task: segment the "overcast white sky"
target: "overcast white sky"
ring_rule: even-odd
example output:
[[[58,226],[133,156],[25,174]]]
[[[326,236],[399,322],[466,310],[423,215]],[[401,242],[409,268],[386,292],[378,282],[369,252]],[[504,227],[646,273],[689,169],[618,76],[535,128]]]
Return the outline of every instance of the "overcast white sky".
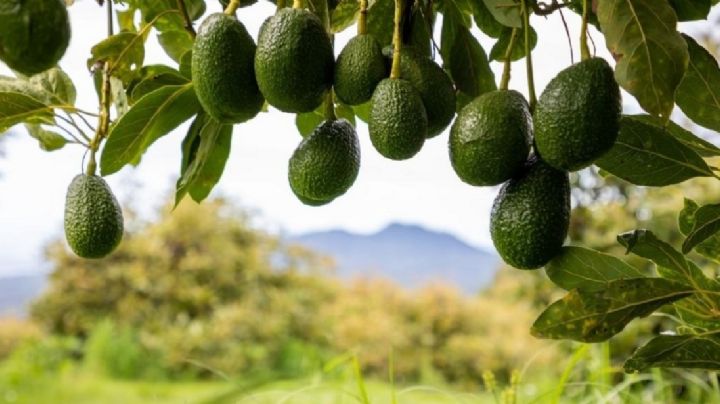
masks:
[[[490,208],[497,189],[472,187],[461,182],[455,175],[450,165],[447,150],[447,132],[427,142],[421,152],[411,160],[399,162],[383,159],[371,146],[364,123],[357,126],[362,152],[362,163],[359,177],[348,193],[325,207],[313,208],[301,204],[292,193],[287,182],[287,160],[301,139],[294,126],[294,116],[273,110],[235,128],[231,155],[220,183],[212,195],[223,195],[260,214],[259,225],[274,231],[293,233],[340,228],[358,232],[373,232],[392,222],[412,223],[451,233],[473,245],[492,249],[488,228]],[[81,171],[82,147],[70,146],[53,153],[43,152],[19,126],[15,134],[4,142],[6,155],[0,162],[0,275],[29,273],[43,270],[42,248],[50,241],[62,236],[62,220],[66,188],[73,176]],[[126,168],[107,179],[120,200],[134,199],[134,205],[149,214],[166,202],[177,178],[181,143],[187,124],[153,145],[138,168]],[[104,11],[92,0],[78,0],[69,10],[74,33],[70,46],[60,65],[75,81],[78,91],[78,105],[89,110],[97,110],[96,100],[90,76],[85,65],[91,46],[106,34]],[[554,74],[571,63],[568,43],[559,17],[556,13],[548,18],[534,18],[533,23],[541,39],[534,52],[535,75],[538,95]],[[261,0],[255,6],[239,10],[239,18],[255,38],[263,20],[274,12],[274,4]],[[147,45],[146,63],[172,63],[157,45],[153,35]],[[527,94],[524,62],[513,64],[514,73],[510,87]],[[577,56],[577,37],[579,18],[571,12],[566,12]],[[592,31],[599,55],[610,59],[600,34]],[[353,27],[335,39],[338,52],[355,32]],[[494,42],[480,34],[481,44],[488,52]],[[208,0],[208,12],[221,11],[217,1]],[[701,23],[683,25],[683,30],[690,33],[701,27]],[[498,79],[501,65],[493,61],[492,66]],[[0,74],[10,73],[1,65]],[[625,104],[632,104],[633,100],[626,96]]]

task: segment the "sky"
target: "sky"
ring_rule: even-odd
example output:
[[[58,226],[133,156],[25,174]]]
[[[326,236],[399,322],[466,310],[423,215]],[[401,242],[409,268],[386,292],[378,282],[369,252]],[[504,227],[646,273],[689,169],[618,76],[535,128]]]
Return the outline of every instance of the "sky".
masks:
[[[393,222],[409,223],[450,233],[472,245],[489,250],[493,249],[489,233],[489,214],[498,187],[472,187],[460,181],[452,170],[447,151],[447,132],[427,141],[419,154],[409,160],[397,162],[385,159],[376,152],[369,140],[366,126],[359,121],[357,128],[361,147],[361,168],[357,181],[345,195],[322,207],[308,207],[297,201],[287,182],[287,162],[301,138],[294,126],[294,116],[271,109],[249,122],[235,126],[231,154],[220,182],[211,195],[225,197],[257,214],[257,226],[281,234],[293,234],[330,229],[341,229],[362,233],[375,232]],[[43,246],[63,236],[62,223],[67,184],[82,170],[83,147],[70,145],[51,153],[42,151],[20,126],[4,142],[5,157],[0,158],[0,276],[26,274],[48,270],[43,258]],[[137,168],[127,167],[106,179],[121,202],[130,202],[147,219],[171,198],[180,165],[180,146],[189,122],[152,145]],[[96,97],[86,63],[90,47],[106,36],[105,13],[93,0],[79,0],[69,9],[73,31],[71,43],[60,65],[74,80],[78,90],[77,106],[92,111],[97,110]],[[532,23],[541,38],[533,53],[535,80],[538,95],[555,74],[572,63],[568,43],[558,12],[548,17],[533,17]],[[262,0],[251,7],[240,9],[239,18],[256,40],[261,22],[274,12],[274,5]],[[164,63],[172,65],[152,35],[146,46],[146,63]],[[524,61],[513,63],[513,75],[509,86],[527,95]],[[573,13],[565,12],[577,59],[579,54],[577,39],[581,19]],[[600,34],[591,29],[598,56],[611,59]],[[336,53],[354,34],[354,27],[336,37]],[[473,29],[488,54],[494,42]],[[703,28],[703,22],[681,25],[681,30],[691,33]],[[208,0],[208,13],[220,11],[218,1]],[[492,67],[498,82],[503,65],[492,61]],[[626,108],[633,109],[634,100],[625,93]],[[0,74],[10,75],[9,70],[0,65]],[[713,19],[720,17],[716,8]],[[436,38],[441,24],[438,20]]]

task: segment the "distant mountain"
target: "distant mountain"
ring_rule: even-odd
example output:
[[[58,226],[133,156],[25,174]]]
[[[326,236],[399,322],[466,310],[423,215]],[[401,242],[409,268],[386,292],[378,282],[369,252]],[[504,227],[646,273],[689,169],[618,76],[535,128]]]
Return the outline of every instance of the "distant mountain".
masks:
[[[356,234],[340,230],[317,232],[291,237],[289,241],[297,243],[334,258],[340,276],[347,278],[359,276],[380,276],[393,280],[406,287],[415,287],[435,281],[440,281],[455,285],[465,292],[473,293],[486,286],[492,281],[499,264],[499,259],[495,254],[468,245],[451,234],[433,231],[414,225],[392,224],[377,233],[368,235]]]
[[[27,312],[28,304],[42,293],[47,284],[47,275],[43,273],[31,275],[23,276],[0,277],[0,317],[7,316],[25,316]]]

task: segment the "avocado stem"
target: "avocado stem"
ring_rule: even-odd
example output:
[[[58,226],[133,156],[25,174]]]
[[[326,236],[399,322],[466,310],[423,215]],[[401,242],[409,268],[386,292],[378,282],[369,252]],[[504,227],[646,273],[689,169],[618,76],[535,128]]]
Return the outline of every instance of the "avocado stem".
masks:
[[[395,0],[394,26],[393,41],[393,57],[390,78],[395,79],[400,78],[400,54],[402,43],[401,28],[403,5],[404,0]]]
[[[527,78],[529,97],[529,108],[531,113],[534,111],[537,100],[535,91],[534,76],[532,61],[532,52],[530,46],[530,31],[529,14],[527,0],[521,0],[521,4],[523,17],[524,41],[525,41],[524,46],[526,58]]]
[[[231,0],[228,4],[228,5],[224,11],[225,14],[228,15],[233,16],[240,5],[240,0]]]
[[[500,90],[507,90],[511,75],[512,52],[514,47],[517,36],[517,28],[513,28],[510,39],[504,58],[505,59],[504,64],[503,72],[500,85]]]
[[[587,33],[588,13],[589,4],[588,6],[588,0],[583,0],[583,11],[581,29],[580,36],[580,40],[581,60],[585,60],[590,58],[590,54],[587,39],[588,37]]]
[[[303,4],[302,0],[293,0],[293,6],[291,6],[295,9],[299,9],[303,8]]]
[[[367,0],[360,0],[360,12],[358,20],[357,35],[363,35],[367,33],[367,8],[368,4]]]
[[[326,94],[325,101],[325,109],[324,113],[325,119],[329,121],[333,121],[337,119],[335,112],[333,90],[328,90]]]

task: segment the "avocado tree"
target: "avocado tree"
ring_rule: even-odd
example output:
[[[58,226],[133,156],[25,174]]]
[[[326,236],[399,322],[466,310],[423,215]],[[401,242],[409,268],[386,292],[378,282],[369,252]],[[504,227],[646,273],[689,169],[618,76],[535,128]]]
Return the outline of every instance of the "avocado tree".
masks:
[[[106,256],[122,241],[123,225],[121,209],[103,178],[136,163],[154,142],[188,120],[192,122],[182,144],[182,158],[175,203],[188,196],[201,203],[219,180],[230,151],[232,127],[272,108],[296,115],[297,129],[304,138],[289,160],[289,184],[301,202],[315,206],[329,203],[350,189],[360,169],[356,119],[367,122],[370,139],[377,152],[393,161],[414,157],[426,139],[438,135],[450,126],[449,157],[460,179],[473,186],[502,185],[491,213],[491,236],[505,262],[520,269],[544,268],[550,280],[569,293],[546,308],[530,329],[536,337],[598,342],[610,339],[633,320],[660,311],[674,320],[676,329],[650,339],[624,363],[628,372],[657,367],[720,369],[720,279],[706,273],[690,259],[696,253],[720,263],[720,205],[701,206],[689,199],[677,218],[685,238],[680,250],[642,228],[617,236],[617,243],[655,268],[651,274],[617,257],[578,245],[565,246],[570,220],[570,173],[595,164],[602,174],[636,185],[662,188],[698,177],[719,177],[715,166],[720,148],[671,121],[675,105],[697,125],[720,132],[720,68],[714,57],[693,38],[677,31],[678,21],[705,20],[718,0],[449,0],[276,0],[277,11],[262,24],[257,43],[235,16],[254,1],[220,0],[225,12],[205,16],[205,0],[152,0],[98,1],[108,14],[108,35],[89,50],[88,67],[93,73],[99,100],[98,109],[75,106],[75,88],[70,77],[55,65],[66,49],[72,29],[62,0],[0,0],[0,58],[17,76],[0,78],[0,132],[22,123],[48,152],[72,143],[88,149],[86,169],[69,186],[65,218],[66,237],[74,252],[85,259]],[[544,16],[570,9],[583,19],[578,36],[582,60],[559,72],[537,98],[534,84],[532,50],[539,39],[530,22],[530,15]],[[154,32],[174,65],[145,64],[145,41]],[[529,98],[508,89],[512,62],[525,58]],[[593,56],[586,31],[591,23],[601,32],[615,62]],[[647,114],[622,116],[620,87],[634,97]],[[333,34],[356,27],[357,35],[339,52],[333,51]],[[497,40],[488,53],[483,49],[471,28]],[[505,63],[498,85],[488,62],[493,60]]]

